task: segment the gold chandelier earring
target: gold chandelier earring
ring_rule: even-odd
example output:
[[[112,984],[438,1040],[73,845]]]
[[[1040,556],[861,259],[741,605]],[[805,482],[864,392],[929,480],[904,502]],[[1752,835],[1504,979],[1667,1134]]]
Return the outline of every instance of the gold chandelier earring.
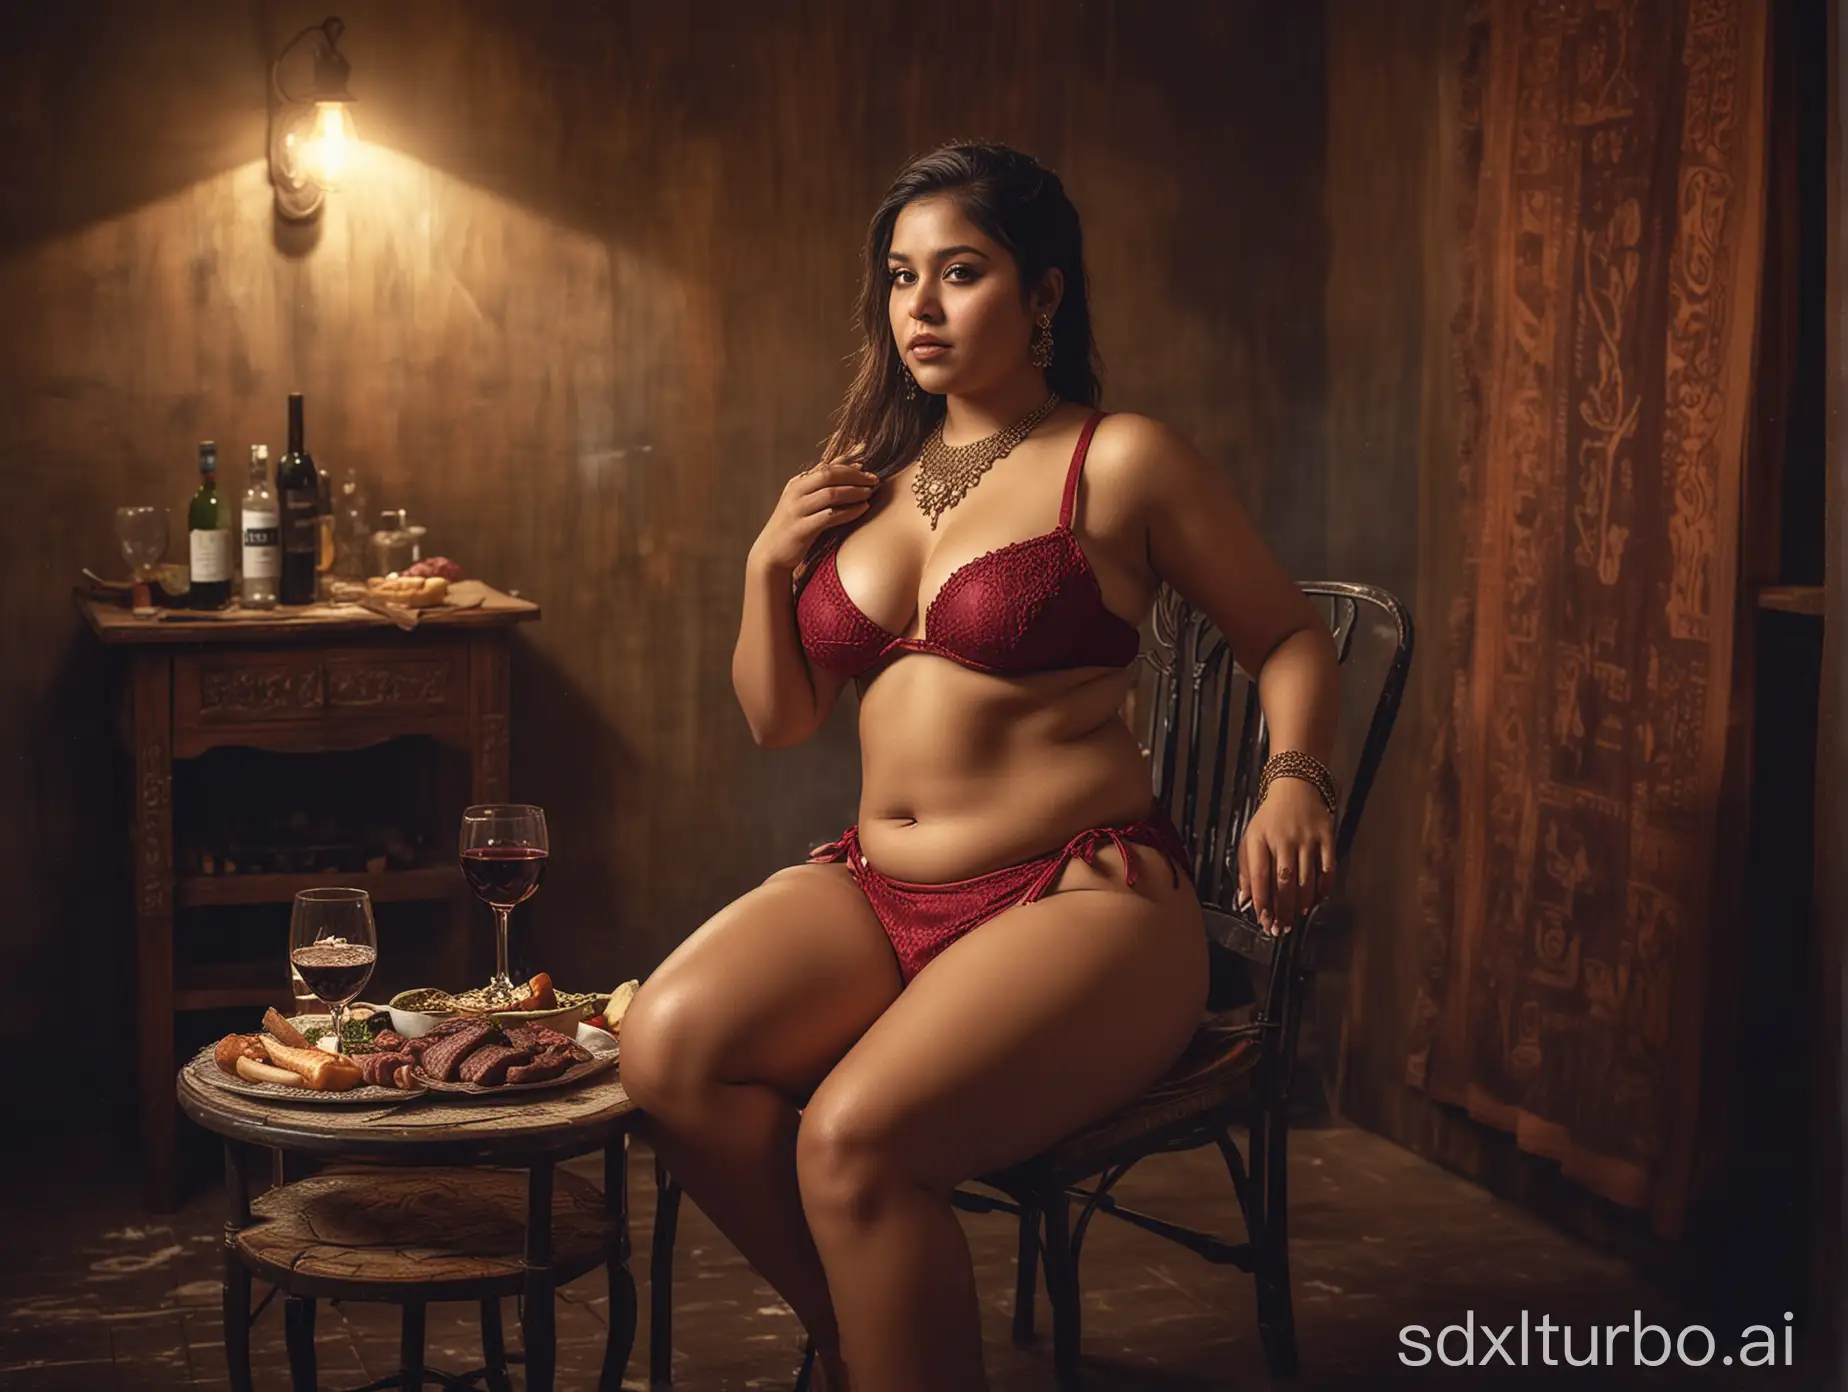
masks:
[[[1040,317],[1030,343],[1030,361],[1034,367],[1044,370],[1052,364],[1054,353],[1054,342],[1051,327],[1051,315]]]
[[[905,390],[904,394],[906,402],[911,402],[916,399],[918,392],[916,381],[909,369],[901,363],[900,371],[905,383]]]

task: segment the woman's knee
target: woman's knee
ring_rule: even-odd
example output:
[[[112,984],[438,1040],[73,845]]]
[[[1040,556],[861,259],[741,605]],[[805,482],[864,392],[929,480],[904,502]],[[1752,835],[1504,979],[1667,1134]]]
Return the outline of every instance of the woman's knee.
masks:
[[[895,1119],[861,1100],[830,1095],[825,1083],[804,1111],[797,1139],[797,1172],[804,1208],[813,1219],[861,1223],[872,1220],[893,1193],[938,1188],[912,1165]]]
[[[643,984],[623,1017],[621,1036],[621,1075],[625,1090],[638,1107],[656,1117],[671,1112],[677,1099],[688,1098],[716,1079],[716,1033],[709,1006],[702,1005],[700,992],[659,973]]]

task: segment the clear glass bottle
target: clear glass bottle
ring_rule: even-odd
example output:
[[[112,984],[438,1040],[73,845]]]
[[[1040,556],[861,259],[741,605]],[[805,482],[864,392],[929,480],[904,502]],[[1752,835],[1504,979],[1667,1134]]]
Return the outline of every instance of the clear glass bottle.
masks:
[[[241,602],[244,607],[255,609],[273,608],[277,601],[277,581],[280,575],[280,528],[276,499],[270,483],[267,446],[259,444],[251,446],[248,484],[242,499],[242,565]]]
[[[372,527],[366,497],[355,468],[347,467],[336,500],[335,575],[344,579],[357,580],[365,578]]]
[[[328,599],[335,559],[335,522],[332,479],[328,469],[317,466],[316,501],[316,559],[315,570],[317,599]]]
[[[371,537],[372,575],[388,576],[403,570],[416,561],[415,539],[406,525],[406,513],[401,508],[380,512],[378,528]]]

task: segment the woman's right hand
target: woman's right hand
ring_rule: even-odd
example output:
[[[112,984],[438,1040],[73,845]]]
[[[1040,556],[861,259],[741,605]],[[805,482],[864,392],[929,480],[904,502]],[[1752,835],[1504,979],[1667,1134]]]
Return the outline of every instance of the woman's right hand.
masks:
[[[807,554],[816,537],[826,529],[854,520],[866,511],[879,477],[852,465],[823,462],[797,474],[788,481],[773,512],[751,548],[753,557],[765,564],[793,571]]]

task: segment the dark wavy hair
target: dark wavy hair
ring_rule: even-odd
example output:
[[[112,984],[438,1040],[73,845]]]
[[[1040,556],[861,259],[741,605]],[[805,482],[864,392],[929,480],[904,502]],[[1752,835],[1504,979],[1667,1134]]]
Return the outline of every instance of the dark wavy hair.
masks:
[[[1065,400],[1095,407],[1101,388],[1091,321],[1079,217],[1058,176],[1018,149],[994,142],[951,143],[916,157],[900,170],[874,213],[867,233],[857,319],[862,336],[854,377],[836,414],[822,458],[853,464],[885,478],[900,469],[917,453],[946,410],[942,397],[919,390],[914,400],[906,400],[906,373],[890,327],[888,258],[897,216],[907,204],[932,196],[951,196],[965,217],[1014,256],[1024,301],[1050,268],[1060,269],[1065,287],[1053,321],[1054,357],[1046,372],[1047,386]]]

